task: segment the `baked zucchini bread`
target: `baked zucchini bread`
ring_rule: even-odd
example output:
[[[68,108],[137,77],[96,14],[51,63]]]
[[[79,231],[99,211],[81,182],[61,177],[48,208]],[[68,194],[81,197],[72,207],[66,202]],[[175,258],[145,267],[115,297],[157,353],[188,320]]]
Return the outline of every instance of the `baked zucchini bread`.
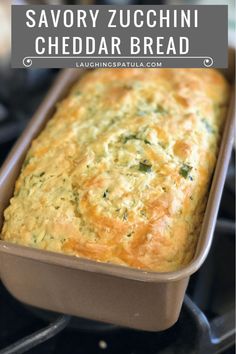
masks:
[[[2,232],[3,239],[15,243],[52,251],[148,270],[164,272],[177,270],[190,262],[193,257],[203,218],[210,183],[217,156],[219,142],[228,104],[229,90],[228,84],[218,71],[210,69],[102,69],[88,72],[74,86],[69,94],[58,106],[56,112],[43,131],[33,142],[28,152],[15,188],[14,196],[5,212],[5,221]]]

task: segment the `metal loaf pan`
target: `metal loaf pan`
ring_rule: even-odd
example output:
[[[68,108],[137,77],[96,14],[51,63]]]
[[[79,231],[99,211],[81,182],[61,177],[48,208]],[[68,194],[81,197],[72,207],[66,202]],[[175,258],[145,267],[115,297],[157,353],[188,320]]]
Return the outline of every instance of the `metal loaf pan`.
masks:
[[[190,275],[197,271],[204,261],[207,255],[211,245],[217,214],[232,147],[234,116],[232,99],[221,143],[221,146],[202,227],[194,259],[189,265],[179,271],[166,273],[149,272],[116,265],[106,264],[66,255],[26,247],[0,241],[0,274],[2,281],[11,294],[24,303],[41,308],[72,315],[142,330],[155,331],[161,331],[171,326],[177,321]],[[27,150],[33,138],[37,136],[53,113],[55,108],[55,103],[65,95],[73,82],[83,74],[82,70],[69,69],[60,73],[48,95],[15,145],[3,166],[0,175],[0,228],[3,220],[3,211],[9,203],[9,200],[13,193],[14,186]],[[230,67],[226,74],[233,84],[234,78]]]

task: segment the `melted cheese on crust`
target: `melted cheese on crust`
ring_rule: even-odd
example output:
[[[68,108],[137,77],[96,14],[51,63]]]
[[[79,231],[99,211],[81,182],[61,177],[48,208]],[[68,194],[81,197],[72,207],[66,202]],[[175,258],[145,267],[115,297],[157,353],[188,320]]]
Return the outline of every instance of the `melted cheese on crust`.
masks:
[[[132,267],[162,272],[177,270],[190,262],[193,257],[204,213],[209,186],[216,160],[219,140],[227,108],[229,88],[225,80],[216,70],[207,69],[99,69],[88,73],[74,85],[69,95],[59,104],[56,112],[45,128],[32,144],[15,187],[15,191],[9,207],[5,211],[5,221],[2,232],[4,240],[29,246]]]

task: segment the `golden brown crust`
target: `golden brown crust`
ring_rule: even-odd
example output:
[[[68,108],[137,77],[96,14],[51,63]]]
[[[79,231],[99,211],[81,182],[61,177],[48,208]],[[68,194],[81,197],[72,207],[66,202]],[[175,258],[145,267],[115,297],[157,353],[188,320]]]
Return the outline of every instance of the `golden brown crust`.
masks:
[[[14,196],[5,212],[5,223],[3,229],[3,238],[12,242],[93,259],[155,271],[171,271],[179,269],[192,259],[203,216],[210,181],[215,164],[222,125],[226,114],[229,92],[228,84],[217,71],[209,69],[108,69],[89,72],[74,86],[69,95],[58,107],[57,111],[44,130],[32,144],[17,182]]]

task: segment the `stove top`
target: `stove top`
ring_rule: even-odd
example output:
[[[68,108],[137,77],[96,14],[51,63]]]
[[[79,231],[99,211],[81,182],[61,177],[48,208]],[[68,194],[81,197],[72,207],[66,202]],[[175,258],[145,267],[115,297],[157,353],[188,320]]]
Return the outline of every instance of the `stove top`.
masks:
[[[235,241],[234,206],[235,195],[234,182],[235,159],[233,154],[229,169],[214,237],[213,245],[207,260],[199,271],[191,277],[184,303],[179,320],[173,327],[163,332],[153,333],[138,331],[52,313],[24,305],[12,297],[0,282],[0,354],[18,354],[26,352],[30,354],[124,354],[216,354],[220,353],[231,354],[235,353],[234,344],[235,325],[234,320],[234,278]],[[4,120],[0,121],[0,166],[17,136],[26,124],[54,77],[56,71],[44,71],[44,81],[38,80],[38,73],[30,74],[31,79],[30,83],[21,95],[21,99],[8,105],[6,96],[2,96],[0,90],[0,107],[3,106]],[[12,130],[13,125],[18,127]],[[14,115],[17,119],[11,119]]]

